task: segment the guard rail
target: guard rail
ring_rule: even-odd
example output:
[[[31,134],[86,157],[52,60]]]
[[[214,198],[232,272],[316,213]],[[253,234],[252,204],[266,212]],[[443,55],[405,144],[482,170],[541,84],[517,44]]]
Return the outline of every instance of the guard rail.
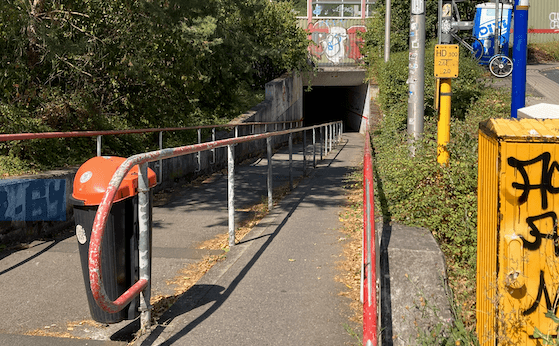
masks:
[[[112,313],[122,310],[135,296],[140,295],[141,331],[145,331],[150,325],[151,316],[150,295],[151,297],[150,276],[149,211],[149,189],[147,171],[149,162],[200,152],[222,147],[228,147],[228,177],[229,243],[232,247],[235,243],[234,226],[234,147],[237,144],[257,140],[267,139],[268,173],[268,206],[270,211],[273,207],[272,198],[272,138],[278,136],[289,135],[290,163],[290,183],[292,180],[291,175],[292,147],[292,133],[303,132],[303,145],[304,171],[306,167],[306,133],[311,130],[313,134],[313,166],[316,165],[316,129],[320,129],[321,137],[321,156],[324,148],[325,155],[332,150],[334,144],[340,140],[343,129],[342,122],[334,122],[326,124],[247,136],[160,150],[131,156],[125,161],[121,165],[114,174],[108,185],[95,217],[91,235],[88,260],[89,264],[89,275],[92,294],[98,305],[105,311]],[[107,295],[103,284],[101,268],[101,247],[103,236],[112,204],[120,184],[128,172],[138,164],[138,208],[139,230],[139,280],[129,289],[113,302]]]

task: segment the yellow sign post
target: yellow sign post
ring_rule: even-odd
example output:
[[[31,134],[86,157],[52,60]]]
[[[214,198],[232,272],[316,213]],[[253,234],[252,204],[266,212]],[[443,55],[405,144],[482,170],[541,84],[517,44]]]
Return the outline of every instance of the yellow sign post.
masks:
[[[440,102],[436,103],[440,106],[439,112],[438,131],[438,144],[437,161],[441,164],[447,164],[449,159],[449,154],[446,147],[450,138],[450,125],[451,103],[452,90],[451,89],[451,78],[458,78],[459,62],[459,46],[450,44],[435,45],[435,59],[434,76],[439,80],[437,84],[438,88],[436,98],[440,98]]]
[[[459,45],[453,44],[441,44],[435,46],[435,59],[434,76],[437,78],[457,78],[459,70]]]
[[[542,340],[534,337],[536,330],[552,338],[556,338],[558,324],[552,320],[558,314],[559,298],[559,248],[558,219],[559,205],[559,120],[513,119],[491,119],[480,124],[479,139],[478,198],[477,312],[477,327],[478,337],[482,346],[507,345],[543,345]]]

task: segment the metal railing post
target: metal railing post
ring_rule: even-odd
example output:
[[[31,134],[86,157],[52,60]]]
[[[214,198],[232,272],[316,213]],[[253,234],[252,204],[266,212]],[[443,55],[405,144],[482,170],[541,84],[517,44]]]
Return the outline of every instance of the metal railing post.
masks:
[[[264,127],[264,133],[268,132],[268,124],[265,124]]]
[[[293,182],[292,163],[292,154],[293,150],[292,139],[292,133],[290,133],[289,136],[288,146],[289,148],[289,189],[292,190],[293,188]]]
[[[150,263],[151,256],[150,251],[151,236],[150,227],[150,207],[148,171],[148,163],[139,164],[138,175],[138,210],[139,232],[139,241],[138,245],[139,255],[139,272],[140,280],[147,280],[147,286],[140,293],[141,329],[143,333],[149,329],[151,321],[151,307],[150,303],[151,293],[151,280],[150,276],[151,272]]]
[[[313,149],[313,169],[316,168],[316,132],[314,127],[312,130]]]
[[[201,152],[197,152],[197,161],[198,167],[196,171],[199,172],[201,169]],[[201,129],[197,129],[197,143],[200,144],[201,144]]]
[[[268,137],[267,139],[266,137],[267,147],[268,171],[267,187],[268,191],[268,211],[271,211],[273,208],[273,197],[272,193],[273,189],[272,174],[272,137]]]
[[[159,166],[158,185],[159,184],[161,183],[163,179],[162,180],[163,174],[162,159],[158,160]],[[162,150],[163,148],[163,131],[160,131],[159,134],[159,150]]]
[[[239,133],[238,132],[238,126],[235,126],[234,130],[235,138],[238,138]]]
[[[102,135],[98,135],[97,137],[96,144],[96,150],[97,156],[101,156],[102,150]]]
[[[328,152],[331,152],[332,150],[332,142],[334,138],[334,128],[331,123],[330,125],[327,126],[331,128],[329,129],[328,133],[328,137],[329,135],[328,142],[330,147],[328,148]]]
[[[328,131],[329,127],[330,126],[326,125],[324,127],[325,132],[324,135],[324,145],[325,143],[324,152],[324,156],[327,156],[328,154]]]
[[[216,162],[216,155],[215,148],[213,148],[212,150],[211,148],[212,155],[212,159],[211,164],[215,164]],[[216,140],[216,132],[215,128],[212,128],[212,142],[215,142]]]
[[[323,158],[323,126],[322,126],[318,129],[320,129],[320,135],[319,133],[320,141],[320,159],[322,162]]]
[[[303,133],[303,175],[306,175],[306,165],[307,167],[306,152],[307,142],[306,137],[307,139],[306,132],[308,131],[304,130]]]
[[[235,221],[234,188],[234,171],[235,167],[234,152],[234,145],[228,145],[228,202],[228,242],[231,249],[235,244]]]

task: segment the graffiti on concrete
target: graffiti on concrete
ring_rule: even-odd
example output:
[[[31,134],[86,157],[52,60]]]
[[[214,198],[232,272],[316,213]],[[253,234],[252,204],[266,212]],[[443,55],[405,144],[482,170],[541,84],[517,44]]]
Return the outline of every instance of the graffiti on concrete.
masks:
[[[309,38],[314,42],[309,48],[312,55],[317,58],[321,62],[328,62],[334,64],[338,64],[348,62],[358,63],[363,57],[360,51],[360,45],[363,40],[359,37],[358,32],[366,32],[366,27],[358,24],[345,29],[343,20],[321,20],[309,25],[308,30],[310,34]]]

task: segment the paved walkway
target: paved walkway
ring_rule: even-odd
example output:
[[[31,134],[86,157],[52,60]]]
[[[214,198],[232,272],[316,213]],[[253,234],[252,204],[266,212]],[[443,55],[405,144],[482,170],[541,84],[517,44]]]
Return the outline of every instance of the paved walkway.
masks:
[[[290,195],[281,202],[243,241],[227,254],[227,260],[214,267],[161,318],[160,324],[140,345],[342,345],[356,341],[344,330],[344,324],[350,326],[348,300],[338,295],[344,285],[335,282],[336,262],[340,260],[341,246],[338,215],[344,202],[343,184],[345,175],[358,165],[362,158],[363,139],[360,134],[346,133],[340,146],[314,171],[312,179],[307,179]]]
[[[526,93],[526,106],[530,106],[541,103],[555,104],[559,104],[559,84],[546,76],[551,71],[559,69],[559,63],[549,63],[545,64],[535,64],[527,66],[526,76],[527,80]],[[512,75],[505,78],[492,78],[492,86],[503,87],[510,89],[512,84]]]
[[[341,253],[341,244],[338,240],[338,211],[344,200],[342,191],[343,175],[360,163],[364,137],[355,133],[346,133],[341,144],[320,163],[312,178],[308,178],[249,234],[248,238],[227,254],[227,259],[207,273],[162,319],[167,326],[157,328],[145,344],[164,343],[211,345],[218,344],[217,338],[224,338],[230,344],[286,344],[299,345],[308,344],[341,345],[352,340],[342,324],[348,322],[347,301],[337,295],[342,288],[334,280],[336,263]],[[0,345],[83,345],[124,344],[115,340],[129,338],[137,323],[128,321],[110,325],[91,325],[75,236],[70,236],[53,241],[36,241],[24,250],[0,253],[0,304],[3,308],[3,317],[0,321]],[[153,293],[172,294],[175,288],[165,282],[175,277],[183,268],[209,254],[224,254],[221,250],[196,250],[199,243],[227,231],[227,177],[217,173],[199,186],[181,189],[170,198],[168,203],[155,207],[153,213]],[[266,196],[266,159],[236,168],[236,204],[237,208],[259,202]],[[273,156],[274,187],[287,183],[288,154],[283,150]],[[302,175],[302,146],[295,146],[294,171],[296,177]],[[94,340],[52,338],[48,335],[87,338]],[[269,338],[274,340],[264,343],[255,338]],[[265,336],[265,330],[274,331],[274,336]]]

